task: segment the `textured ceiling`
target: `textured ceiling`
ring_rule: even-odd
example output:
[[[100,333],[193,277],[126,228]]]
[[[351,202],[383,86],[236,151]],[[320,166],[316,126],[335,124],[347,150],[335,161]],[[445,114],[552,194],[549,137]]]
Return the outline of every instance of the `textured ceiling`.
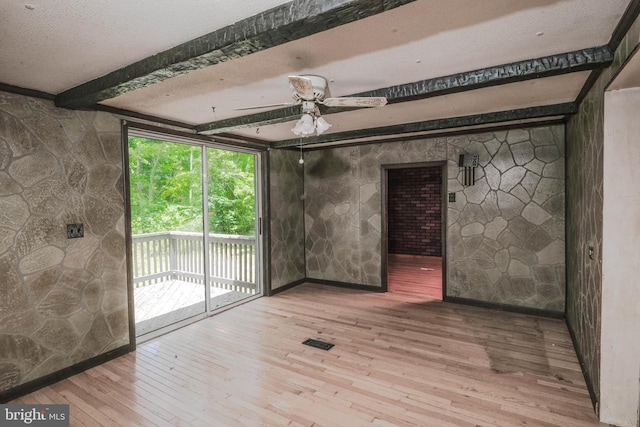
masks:
[[[106,107],[161,121],[183,124],[185,128],[277,144],[295,138],[290,130],[297,117],[277,108],[239,111],[239,107],[292,101],[286,76],[293,74],[317,74],[328,78],[332,97],[379,91],[391,99],[386,107],[322,113],[333,126],[327,133],[326,143],[359,138],[355,131],[366,130],[360,137],[375,140],[375,128],[392,127],[386,135],[402,135],[404,124],[415,131],[425,128],[418,123],[575,102],[593,69],[603,68],[611,58],[594,60],[589,66],[579,65],[557,72],[552,70],[557,56],[572,61],[574,53],[608,45],[631,0],[429,0],[384,2],[388,10],[377,13],[382,1],[310,0],[210,1],[137,0],[104,2],[71,0],[24,2],[10,1],[0,2],[0,84],[57,95],[56,102],[76,102],[75,93],[89,94],[90,103],[81,108]],[[162,52],[186,42],[185,52],[196,51],[205,41],[189,42],[208,33],[215,33],[215,49],[203,56],[211,65],[195,60],[160,66],[135,81],[136,61],[150,68],[170,57]],[[399,92],[462,72],[463,87],[417,96],[396,96]],[[507,72],[523,69],[512,64],[544,57],[539,63],[544,72],[510,80]],[[486,75],[493,66],[495,75],[489,88],[469,83],[471,71],[478,70]],[[260,30],[261,21],[278,22],[283,15],[293,26]],[[558,118],[552,111],[522,120]],[[129,66],[112,81],[102,76]],[[107,87],[104,92],[92,91],[93,84]],[[304,142],[322,144],[322,136]],[[224,39],[228,33],[237,38],[233,43]],[[345,15],[345,22],[333,23]],[[259,19],[247,20],[260,13]]]

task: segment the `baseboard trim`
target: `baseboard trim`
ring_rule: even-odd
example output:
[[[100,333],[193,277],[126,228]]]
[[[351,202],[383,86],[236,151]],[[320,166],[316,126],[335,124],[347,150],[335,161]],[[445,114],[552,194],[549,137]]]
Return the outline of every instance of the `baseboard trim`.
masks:
[[[584,361],[584,357],[582,353],[579,349],[577,338],[574,330],[567,318],[566,323],[572,342],[573,346],[579,362],[583,376],[585,380],[589,394],[593,407],[595,413],[599,416],[599,408],[598,401],[593,384],[590,376],[586,370],[586,365]]]
[[[267,296],[273,296],[285,291],[293,288],[301,284],[305,283],[306,279],[303,278],[298,280],[279,287],[275,289],[270,289]]]
[[[461,304],[496,310],[504,311],[537,316],[558,319],[565,319],[564,312],[560,312],[548,310],[525,307],[477,300],[458,297],[444,296],[442,301],[452,303]]]
[[[131,351],[131,346],[128,344],[123,346],[65,368],[42,377],[17,386],[7,390],[0,392],[0,404],[3,404],[40,389],[99,365],[128,353]]]
[[[381,286],[376,286],[360,284],[356,284],[347,282],[334,281],[322,279],[308,278],[305,281],[309,283],[319,284],[351,289],[357,290],[361,290],[380,293],[385,293]]]

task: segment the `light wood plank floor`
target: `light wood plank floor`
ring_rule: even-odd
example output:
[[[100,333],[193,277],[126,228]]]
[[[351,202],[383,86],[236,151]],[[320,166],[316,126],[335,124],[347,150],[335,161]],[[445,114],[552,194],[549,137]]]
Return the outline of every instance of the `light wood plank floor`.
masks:
[[[275,296],[252,301],[141,345],[137,351],[35,392],[13,403],[70,403],[71,425],[113,425],[278,426],[543,426],[582,427],[598,425],[564,321],[432,301],[426,303],[421,297],[388,293],[379,294],[319,285],[304,284]],[[300,344],[309,337],[336,344],[331,350],[325,351]]]
[[[438,300],[442,300],[442,258],[431,256],[421,256],[398,254],[388,254],[387,259],[387,292],[402,293],[412,295],[421,296],[427,299]]]
[[[205,312],[205,294],[204,285],[177,280],[170,280],[163,282],[157,283],[134,289],[134,299],[136,330],[136,335],[140,336]],[[246,293],[211,286],[210,290],[211,306],[214,310],[250,297],[256,294],[250,291]]]

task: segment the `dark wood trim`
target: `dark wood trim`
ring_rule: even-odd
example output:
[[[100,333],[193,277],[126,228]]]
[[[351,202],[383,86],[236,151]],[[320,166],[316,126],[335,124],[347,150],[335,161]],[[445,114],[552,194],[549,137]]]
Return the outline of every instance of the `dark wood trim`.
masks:
[[[0,91],[31,97],[52,101],[55,99],[55,95],[44,92],[31,89],[24,88],[16,86],[0,83]]]
[[[90,109],[94,110],[106,112],[116,115],[122,116],[124,118],[129,118],[148,121],[151,122],[183,129],[187,132],[194,132],[193,125],[181,122],[166,119],[155,116],[148,115],[128,110],[121,109],[100,104],[96,104]]]
[[[269,147],[266,142],[264,143],[256,143],[252,141],[246,141],[234,139],[228,139],[219,135],[214,138],[209,136],[192,133],[138,122],[127,121],[128,127],[132,129],[136,129],[153,133],[157,133],[160,138],[163,135],[167,135],[191,139],[207,143],[216,143],[234,147],[250,149],[262,151],[267,151]]]
[[[381,274],[382,292],[388,292],[388,195],[388,171],[396,169],[429,168],[439,167],[442,175],[441,189],[442,193],[441,222],[441,248],[442,270],[442,296],[446,295],[446,226],[448,205],[447,198],[447,183],[448,179],[447,170],[447,160],[439,160],[414,163],[405,163],[381,164],[381,222],[382,228],[381,237],[382,241],[381,250]]]
[[[271,295],[271,223],[270,207],[271,203],[270,194],[270,155],[269,151],[263,151],[257,156],[260,160],[260,174],[257,178],[261,192],[260,206],[260,210],[259,214],[261,215],[260,226],[258,237],[261,243],[261,260],[262,264],[260,269],[262,285],[262,295],[267,296]]]
[[[582,88],[575,101],[576,105],[580,105],[585,98],[591,90],[595,84],[602,73],[603,70],[593,70],[590,74]]]
[[[91,81],[70,89],[56,96],[55,101],[57,106],[69,108],[84,108],[125,93],[137,90],[165,80],[213,65],[249,55],[276,46],[390,10],[415,0],[357,0],[353,1],[335,0],[295,0],[237,22],[144,59]]]
[[[352,139],[376,137],[381,137],[389,135],[409,134],[436,130],[449,129],[521,120],[569,115],[577,113],[577,107],[575,103],[558,104],[479,114],[403,124],[336,133],[320,136],[291,139],[272,143],[271,148],[278,148],[314,144],[334,143],[346,139]]]
[[[599,46],[558,54],[489,67],[397,86],[354,94],[354,96],[386,96],[390,104],[393,103],[410,101],[488,87],[589,70],[606,68],[613,60],[613,53],[608,46]]]
[[[279,287],[275,289],[270,289],[270,290],[267,296],[270,297],[293,288],[297,286],[307,282],[308,281],[304,278],[298,280]]]
[[[289,107],[266,111],[223,120],[216,121],[198,125],[194,127],[197,133],[207,135],[232,131],[245,128],[249,128],[269,125],[281,123],[298,119],[301,115],[301,105],[297,105]]]
[[[580,349],[575,332],[570,322],[566,319],[567,326],[581,369],[589,394],[595,413],[599,416],[599,409],[598,398],[595,392],[594,386],[590,376],[586,369],[586,365],[584,361],[584,357]]]
[[[389,169],[397,169],[401,166],[393,165],[381,165],[380,178],[381,210],[381,266],[380,270],[381,278],[381,292],[388,292],[388,253],[389,249],[388,234],[388,202],[389,198],[388,189],[389,185],[388,180],[388,173]]]
[[[129,325],[128,324],[131,352],[136,349],[135,309],[133,274],[132,234],[131,223],[131,214],[130,191],[129,185],[130,181],[129,169],[128,134],[128,127],[127,122],[123,120],[121,123],[121,145],[123,156],[122,155],[123,163],[122,164],[124,177],[123,184],[123,189],[125,213],[125,246],[126,258],[127,280],[128,313]]]
[[[552,76],[595,69],[602,69],[612,63],[613,52],[606,46],[600,46],[506,64],[440,77],[354,94],[350,96],[385,96],[390,104],[417,100],[446,95],[459,92]],[[197,133],[209,134],[232,131],[239,129],[274,124],[294,120],[301,115],[300,106],[294,106],[199,125],[195,127]],[[323,115],[346,111],[346,108],[330,108],[319,106]]]
[[[626,66],[628,66],[631,61],[635,60],[635,55],[640,55],[640,43],[635,46],[635,47],[629,54],[623,63],[619,67],[611,76],[610,80],[605,86],[604,91],[605,93],[609,91],[612,84],[616,81],[619,76],[624,70]]]
[[[131,345],[125,345],[118,348],[78,363],[68,367],[4,391],[0,392],[0,405],[47,386],[109,361],[132,351]]]
[[[615,52],[633,24],[640,15],[640,0],[632,0],[628,6],[614,31],[613,30],[612,36],[608,44],[609,49],[613,52]]]
[[[357,290],[361,290],[379,293],[383,293],[382,287],[362,284],[357,284],[345,282],[328,280],[311,278],[307,278],[304,282],[311,283],[332,286]]]
[[[619,46],[631,27],[640,15],[640,0],[632,0],[628,6],[621,19],[618,23],[607,46],[614,55]],[[576,100],[575,103],[579,106],[591,90],[602,73],[602,69],[594,69],[585,83]]]
[[[442,281],[442,298],[447,294],[448,267],[447,248],[447,230],[449,205],[448,196],[448,182],[449,178],[448,173],[448,167],[449,163],[447,159],[442,166],[442,196],[441,229],[441,263],[442,267],[441,271]]]
[[[564,319],[565,317],[564,312],[560,312],[548,310],[525,307],[506,304],[483,301],[458,297],[448,296],[443,296],[443,301],[446,302],[466,305],[484,308],[517,313],[537,316],[558,319]]]
[[[518,123],[505,125],[499,124],[486,127],[477,127],[461,130],[456,130],[437,132],[419,135],[411,135],[387,138],[379,140],[359,141],[354,141],[332,146],[308,147],[304,147],[305,152],[310,151],[323,150],[340,147],[366,145],[370,144],[385,143],[409,141],[418,139],[439,138],[482,133],[487,132],[493,132],[514,129],[520,129],[556,125],[563,125],[567,121],[563,118],[554,120],[544,120],[526,123]],[[291,150],[299,150],[299,147],[290,146],[278,149]]]

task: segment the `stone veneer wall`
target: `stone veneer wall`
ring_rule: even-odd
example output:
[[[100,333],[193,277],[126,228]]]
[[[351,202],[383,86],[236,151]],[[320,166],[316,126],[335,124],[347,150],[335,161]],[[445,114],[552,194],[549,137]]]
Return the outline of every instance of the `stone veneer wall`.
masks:
[[[640,19],[637,19],[615,53],[614,63],[603,72],[591,90],[580,105],[578,113],[570,119],[567,125],[567,270],[567,305],[566,312],[567,322],[574,338],[576,349],[582,363],[585,377],[598,401],[600,393],[600,348],[602,265],[601,255],[603,227],[602,219],[603,205],[604,95],[605,89],[634,50],[640,43]],[[594,248],[593,260],[588,257],[589,246]]]
[[[303,166],[299,164],[299,153],[291,150],[271,150],[269,154],[270,172],[270,197],[271,283],[272,290],[305,278],[304,220],[303,213]]]
[[[449,204],[446,227],[448,276],[447,295],[494,303],[563,312],[565,296],[564,235],[564,126],[554,126],[399,142],[373,144],[308,152],[305,168],[305,210],[307,278],[381,287],[381,165],[447,160],[448,192],[456,192],[458,201]],[[459,153],[479,153],[481,166],[476,169],[476,185],[463,188],[463,174],[457,165]]]
[[[0,393],[11,388],[128,344],[128,324],[122,160],[119,122],[110,113],[78,112],[55,108],[52,102],[0,92]],[[66,223],[84,223],[85,237],[72,240],[66,238]]]

